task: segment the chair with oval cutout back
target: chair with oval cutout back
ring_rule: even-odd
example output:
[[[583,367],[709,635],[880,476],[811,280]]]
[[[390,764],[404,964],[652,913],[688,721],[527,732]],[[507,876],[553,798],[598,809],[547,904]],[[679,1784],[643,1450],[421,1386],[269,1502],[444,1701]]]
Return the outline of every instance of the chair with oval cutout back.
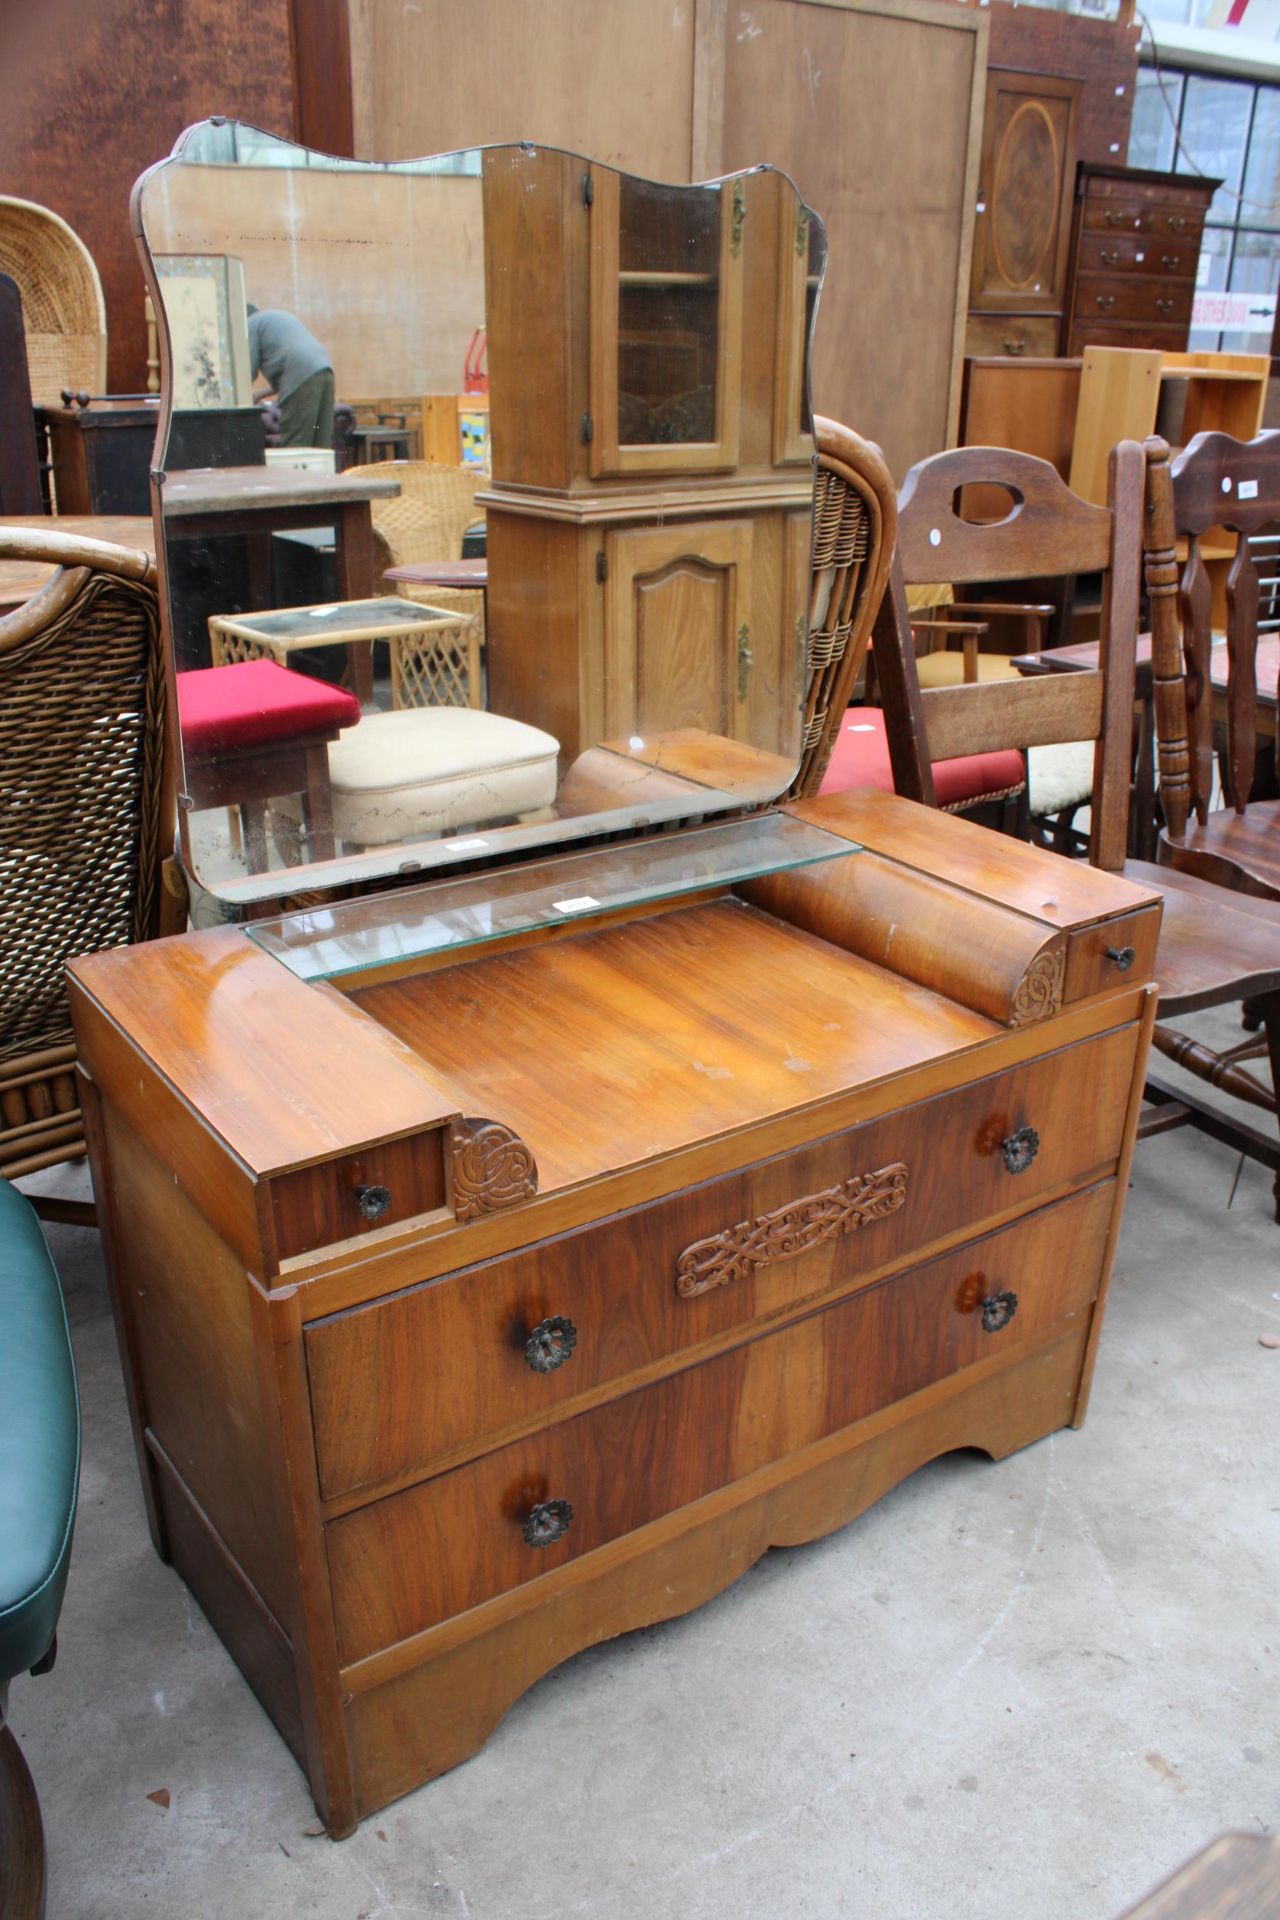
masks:
[[[1153,516],[1143,512],[1148,469],[1157,474],[1166,445],[1154,440],[1144,449],[1125,441],[1111,455],[1108,507],[1095,507],[1073,495],[1051,466],[1028,455],[991,449],[957,449],[921,463],[909,473],[899,502],[899,552],[875,631],[896,790],[927,804],[938,804],[930,757],[965,746],[976,749],[1089,737],[1095,739],[1090,861],[1162,892],[1164,908],[1156,966],[1162,1019],[1256,998],[1275,1054],[1280,1037],[1280,904],[1241,896],[1190,875],[1126,857],[1139,575],[1144,547],[1158,540]],[[921,691],[901,585],[904,570],[955,579],[1041,577],[1055,573],[1101,572],[1104,584],[1100,665],[1092,672]],[[1280,1220],[1280,1142],[1235,1118],[1149,1082],[1159,1110],[1145,1114],[1139,1137],[1187,1122],[1245,1152],[1275,1173],[1277,1216]],[[1275,1097],[1231,1061],[1221,1061],[1193,1041],[1177,1055],[1190,1070],[1274,1116]],[[958,487],[988,480],[1006,483],[1021,496],[1018,509],[999,525],[975,526],[953,511]],[[1171,568],[1172,537],[1155,554]],[[1115,965],[1125,965],[1125,949],[1116,949]]]

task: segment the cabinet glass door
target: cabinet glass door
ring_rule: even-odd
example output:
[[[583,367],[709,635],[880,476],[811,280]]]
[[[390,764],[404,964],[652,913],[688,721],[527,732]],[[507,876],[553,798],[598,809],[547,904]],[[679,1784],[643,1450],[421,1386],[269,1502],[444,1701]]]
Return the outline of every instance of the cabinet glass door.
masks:
[[[745,181],[737,180],[700,187],[671,187],[593,169],[591,211],[590,467],[593,475],[717,470],[737,464],[742,258],[747,206]]]

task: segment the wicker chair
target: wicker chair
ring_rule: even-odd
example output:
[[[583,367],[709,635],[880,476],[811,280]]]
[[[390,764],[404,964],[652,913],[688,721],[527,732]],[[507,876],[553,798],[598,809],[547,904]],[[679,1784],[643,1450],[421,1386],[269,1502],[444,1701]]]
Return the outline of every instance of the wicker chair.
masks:
[[[814,535],[806,659],[807,689],[801,762],[787,797],[796,798],[817,794],[825,774],[842,719],[863,666],[869,637],[887,582],[897,522],[896,494],[880,449],[840,423],[818,418],[815,422],[819,451],[815,476]]]
[[[85,1154],[75,1075],[75,1051],[62,970],[71,955],[148,938],[177,921],[161,866],[173,843],[163,844],[165,690],[154,563],[147,554],[61,534],[0,529],[0,559],[49,560],[58,566],[49,581],[23,605],[0,620],[0,1022],[0,1176],[11,1179]],[[86,1207],[36,1203],[47,1217],[90,1218]]]
[[[464,531],[479,518],[474,495],[489,482],[487,476],[474,469],[447,467],[419,460],[383,462],[378,473],[399,480],[402,492],[395,498],[372,502],[376,575],[391,566],[459,559]],[[397,582],[389,589],[403,597],[464,615],[467,623],[448,650],[436,660],[418,648],[393,661],[393,697],[396,705],[433,704],[484,706],[479,660],[484,640],[484,595],[480,591],[422,587]]]
[[[36,406],[60,406],[63,389],[103,393],[106,383],[107,332],[105,306],[100,278],[91,254],[69,225],[51,210],[25,200],[0,195],[0,271],[12,276],[21,294],[32,397]]]

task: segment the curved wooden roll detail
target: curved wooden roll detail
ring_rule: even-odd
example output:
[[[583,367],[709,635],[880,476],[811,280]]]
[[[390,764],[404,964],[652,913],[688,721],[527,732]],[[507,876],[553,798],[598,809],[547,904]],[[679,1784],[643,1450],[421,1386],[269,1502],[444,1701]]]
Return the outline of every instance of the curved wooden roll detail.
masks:
[[[481,1117],[460,1117],[452,1122],[448,1135],[448,1150],[454,1210],[459,1224],[522,1204],[537,1192],[538,1176],[534,1156],[526,1144],[506,1125]]]

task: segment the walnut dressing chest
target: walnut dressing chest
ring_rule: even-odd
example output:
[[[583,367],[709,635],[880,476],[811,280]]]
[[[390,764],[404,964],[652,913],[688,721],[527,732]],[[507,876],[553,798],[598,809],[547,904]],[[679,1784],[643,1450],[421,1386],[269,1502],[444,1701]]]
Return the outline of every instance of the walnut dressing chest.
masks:
[[[333,1834],[475,1752],[522,1690],[566,1656],[602,1638],[697,1607],[774,1546],[842,1527],[917,1465],[955,1446],[1002,1455],[1083,1418],[1120,1214],[1152,1009],[1158,902],[1120,880],[882,795],[793,803],[772,824],[811,841],[815,856],[717,884],[698,831],[662,841],[687,855],[683,882],[636,902],[412,957],[435,889],[98,955],[71,970],[84,1096],[150,1524],[301,1763]],[[524,871],[556,901],[582,899],[577,854]]]

